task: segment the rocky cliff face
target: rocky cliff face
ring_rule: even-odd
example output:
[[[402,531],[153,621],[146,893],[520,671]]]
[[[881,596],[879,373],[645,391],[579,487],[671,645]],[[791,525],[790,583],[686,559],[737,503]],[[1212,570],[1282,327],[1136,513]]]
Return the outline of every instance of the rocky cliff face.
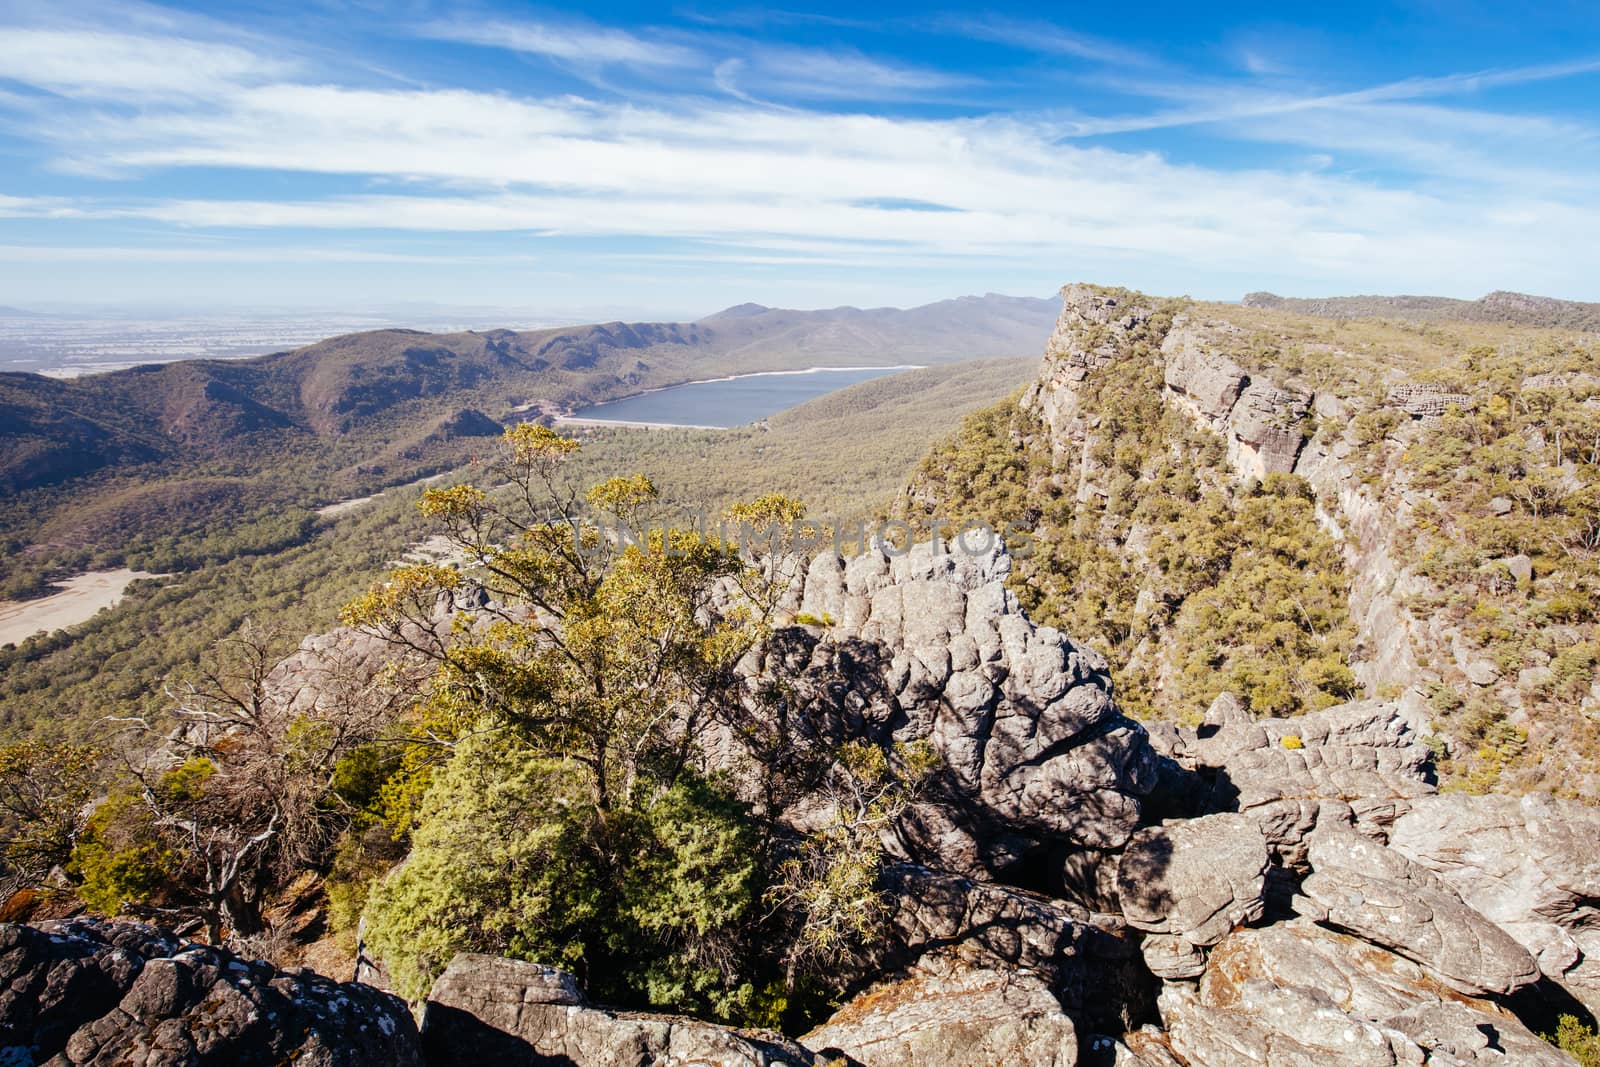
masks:
[[[1110,364],[1123,353],[1127,337],[1161,328],[1151,323],[1155,310],[1151,302],[1134,292],[1077,284],[1062,289],[1063,309],[1047,345],[1039,381],[1024,394],[1023,407],[1037,410],[1057,443],[1080,435],[1082,427],[1076,387],[1095,371]]]
[[[1160,362],[1165,396],[1194,420],[1221,435],[1227,443],[1229,462],[1242,479],[1293,471],[1306,438],[1305,423],[1313,398],[1310,392],[1281,381],[1282,375],[1248,371],[1229,355],[1249,344],[1248,332],[1231,323],[1174,307],[1141,294],[1076,284],[1062,289],[1063,311],[1047,347],[1038,383],[1023,396],[1023,408],[1038,412],[1060,450],[1083,439],[1096,412],[1084,410],[1078,386],[1117,359],[1142,358]]]
[[[1348,665],[1364,695],[1397,697],[1414,723],[1431,720],[1451,773],[1473,776],[1478,789],[1490,787],[1508,761],[1522,760],[1515,783],[1600,796],[1590,763],[1600,688],[1580,678],[1593,664],[1593,611],[1562,609],[1566,590],[1587,604],[1594,599],[1592,527],[1598,385],[1576,370],[1549,372],[1513,340],[1491,374],[1485,345],[1464,356],[1465,341],[1442,334],[1425,353],[1406,352],[1406,332],[1314,322],[1077,285],[1063,289],[1064,312],[1048,345],[1038,381],[1022,396],[1021,411],[1039,421],[1055,470],[1048,491],[1073,493],[1075,523],[1096,515],[1102,537],[1140,591],[1131,628],[1171,629],[1170,550],[1159,546],[1174,522],[1155,508],[1122,516],[1129,487],[1154,477],[1160,450],[1188,447],[1170,432],[1142,434],[1143,459],[1117,453],[1133,436],[1123,412],[1132,388],[1160,391],[1165,408],[1224,446],[1215,460],[1194,452],[1183,459],[1198,479],[1231,478],[1239,488],[1275,474],[1298,475],[1315,497],[1319,523],[1340,547],[1350,630]],[[1122,675],[1147,677],[1164,715],[1180,669],[1160,640],[1118,654]],[[1506,413],[1548,409],[1548,422],[1508,433]],[[1499,496],[1464,489],[1463,480],[1506,483]],[[1578,367],[1582,353],[1553,356],[1551,365]],[[1589,439],[1587,451],[1564,444]],[[1454,722],[1440,715],[1464,707]],[[1590,623],[1559,625],[1559,616]]]
[[[1280,385],[1263,375],[1253,376],[1222,353],[1242,342],[1242,329],[1225,322],[1178,314],[1162,342],[1164,388],[1171,399],[1195,418],[1225,438],[1229,461],[1241,477],[1261,479],[1267,475],[1292,473],[1306,439],[1305,424],[1312,397],[1308,392]]]
[[[1571,1064],[1533,1034],[1547,1014],[1595,999],[1590,933],[1600,874],[1583,847],[1599,832],[1592,809],[1539,796],[1519,800],[1438,794],[1427,748],[1395,702],[1364,701],[1289,719],[1253,719],[1229,696],[1218,698],[1199,727],[1133,724],[1118,712],[1099,662],[1062,634],[1029,621],[1000,583],[1012,562],[1000,547],[972,556],[924,544],[904,556],[819,557],[796,584],[791,607],[830,624],[788,626],[744,665],[752,689],[784,670],[795,693],[786,713],[818,737],[930,741],[946,758],[949,774],[937,796],[889,835],[903,859],[884,868],[881,885],[891,906],[883,941],[853,981],[860,993],[800,1040],[680,1018],[617,1011],[590,1002],[572,976],[537,964],[469,955],[455,960],[429,994],[419,1038],[399,1002],[372,989],[245,962],[144,928],[110,923],[5,928],[0,949],[0,1036],[63,1063],[151,1062],[476,1063],[811,1065],[986,1067],[997,1063],[1231,1067],[1242,1064]],[[328,643],[312,643],[281,674],[302,679]],[[784,814],[799,824],[816,816],[816,797],[794,796]],[[737,740],[724,736],[706,757],[737,770]]]

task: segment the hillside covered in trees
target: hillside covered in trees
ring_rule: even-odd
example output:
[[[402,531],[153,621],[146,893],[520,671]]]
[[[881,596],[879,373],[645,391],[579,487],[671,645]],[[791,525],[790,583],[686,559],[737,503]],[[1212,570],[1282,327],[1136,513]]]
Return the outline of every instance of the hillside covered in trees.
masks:
[[[1594,335],[1469,321],[1416,324],[1324,318],[1072,286],[1037,385],[968,421],[925,460],[896,512],[914,519],[977,517],[1034,524],[1033,550],[1012,582],[1030,612],[1093,643],[1112,662],[1122,704],[1142,716],[1195,720],[1222,691],[1232,692],[1258,715],[1295,714],[1365,696],[1405,699],[1429,725],[1443,767],[1459,788],[1544,788],[1591,798],[1600,796],[1597,665],[1600,661],[1600,360]]]

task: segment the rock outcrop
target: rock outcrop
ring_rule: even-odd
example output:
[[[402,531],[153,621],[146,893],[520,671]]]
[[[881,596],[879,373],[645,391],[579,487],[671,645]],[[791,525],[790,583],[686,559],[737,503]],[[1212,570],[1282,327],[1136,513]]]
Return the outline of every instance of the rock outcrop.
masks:
[[[1330,1067],[1391,1067],[1398,1064],[1570,1065],[1572,1061],[1537,1038],[1513,1016],[1491,1002],[1463,997],[1437,982],[1421,968],[1371,944],[1301,921],[1235,932],[1212,951],[1209,967],[1198,985],[1168,985],[1159,1003],[1172,1048],[1192,1067]]]
[[[1027,972],[986,970],[931,956],[907,973],[886,978],[850,1002],[821,1026],[802,1037],[802,1042],[826,1059],[842,1055],[865,1067],[990,1067],[1015,1064],[1030,1067],[1074,1067],[1079,1063],[1077,1029],[1043,981]]]
[[[1508,995],[1536,998],[1543,960],[1570,984],[1584,972],[1573,972],[1594,874],[1576,842],[1595,832],[1594,812],[1540,798],[1519,799],[1437,795],[1426,749],[1398,704],[1364,701],[1290,719],[1251,721],[1225,693],[1198,729],[1153,725],[1149,735],[1163,758],[1162,784],[1148,802],[1166,821],[1136,835],[1122,856],[1125,921],[1150,932],[1141,947],[1148,968],[1163,981],[1157,1009],[1169,1047],[1191,1067],[1231,1067],[1235,1064],[1570,1064],[1505,1007]],[[1229,829],[1210,850],[1217,863],[1163,863],[1162,835],[1206,839],[1205,824],[1226,817]],[[1260,909],[1247,906],[1256,884],[1240,877],[1254,868],[1257,852],[1243,849],[1236,820],[1257,831],[1270,852]],[[1186,907],[1216,923],[1174,921]],[[1214,942],[1209,937],[1229,914],[1239,916]],[[1147,839],[1156,844],[1154,858],[1140,856]],[[1489,851],[1506,858],[1476,866]],[[1543,911],[1544,924],[1518,925]],[[1183,926],[1204,933],[1185,939]]]
[[[490,1063],[565,1064],[581,1067],[672,1067],[709,1064],[725,1067],[811,1067],[822,1062],[804,1048],[774,1033],[735,1030],[690,1018],[614,1011],[589,1004],[571,974],[537,964],[483,955],[463,954],[456,956],[434,984],[423,1012],[422,1041],[430,1067],[476,1067]]]
[[[1360,701],[1288,719],[1253,719],[1226,693],[1208,711],[1205,724],[1194,730],[1161,723],[1150,728],[1152,744],[1167,761],[1156,803],[1165,812],[1189,817],[1236,810],[1255,819],[1283,866],[1304,870],[1304,838],[1326,813],[1330,822],[1352,821],[1364,831],[1380,835],[1418,798],[1436,793],[1430,753],[1406,714],[1392,701]]]
[[[1390,835],[1390,847],[1440,877],[1470,906],[1506,931],[1534,955],[1543,974],[1564,988],[1592,1012],[1600,1013],[1600,851],[1600,809],[1539,794],[1516,797],[1479,797],[1451,794],[1418,799],[1394,825]]]
[[[1445,414],[1449,407],[1455,406],[1463,410],[1470,410],[1473,406],[1473,398],[1468,394],[1451,391],[1441,386],[1429,384],[1407,384],[1392,388],[1387,395],[1386,402],[1390,406],[1399,408],[1414,419],[1437,418]]]
[[[302,969],[278,970],[267,964],[242,960],[225,950],[188,943],[153,928],[134,923],[72,920],[29,926],[0,924],[0,1062],[75,1065],[139,1064],[145,1067],[216,1064],[268,1067],[289,1062],[308,1067],[421,1067],[416,1027],[402,1000],[369,987],[333,981]]]
[[[1117,870],[1117,889],[1126,922],[1142,931],[1176,938],[1193,946],[1209,946],[1221,940],[1233,927],[1260,918],[1264,909],[1263,895],[1269,855],[1266,838],[1252,819],[1240,814],[1215,814],[1192,820],[1170,822],[1139,832],[1122,853]]]
[[[1154,315],[1154,304],[1139,294],[1076,283],[1061,290],[1063,309],[1047,345],[1039,381],[1024,394],[1022,405],[1037,412],[1056,440],[1063,441],[1073,432],[1080,414],[1075,386],[1085,380],[1093,371],[1106,366],[1123,352],[1129,337],[1139,333]]]
[[[1155,784],[1155,766],[1143,729],[1120,713],[1112,697],[1107,665],[1100,656],[1052,628],[1031,623],[1006,585],[1012,563],[1002,544],[991,536],[988,545],[924,542],[894,556],[879,543],[847,561],[832,552],[816,558],[799,580],[794,598],[798,618],[822,623],[787,628],[740,666],[753,692],[770,694],[782,678],[787,693],[781,719],[794,725],[792,743],[804,746],[808,736],[831,741],[864,740],[884,745],[920,741],[931,744],[944,770],[928,801],[901,824],[894,846],[907,859],[966,874],[989,875],[1014,864],[1049,840],[1102,849],[1121,847],[1140,821],[1140,798]],[[757,758],[730,729],[707,740],[708,763],[720,770],[749,768]],[[801,797],[786,816],[796,825],[824,816]],[[752,704],[752,717],[773,716],[769,705]]]
[[[1319,826],[1307,839],[1312,873],[1301,882],[1300,891],[1307,900],[1298,909],[1328,926],[1346,931],[1422,964],[1450,986],[1469,995],[1508,994],[1539,979],[1539,971],[1532,957],[1521,945],[1464,902],[1443,880],[1390,848],[1349,828]]]
[[[1200,422],[1225,437],[1230,461],[1241,477],[1259,477],[1292,472],[1306,439],[1304,421],[1311,408],[1312,394],[1253,376],[1224,354],[1243,339],[1243,330],[1226,322],[1196,319],[1184,313],[1177,314],[1160,347],[1164,360],[1164,385],[1168,395]]]

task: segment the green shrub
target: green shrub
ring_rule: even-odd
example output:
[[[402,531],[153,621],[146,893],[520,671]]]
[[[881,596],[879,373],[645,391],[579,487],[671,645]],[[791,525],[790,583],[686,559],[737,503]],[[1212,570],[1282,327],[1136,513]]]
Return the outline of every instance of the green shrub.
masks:
[[[1574,1015],[1562,1015],[1558,1021],[1558,1029],[1554,1035],[1543,1035],[1546,1041],[1554,1044],[1584,1067],[1600,1067],[1600,1037],[1593,1028],[1584,1026]]]
[[[573,763],[547,759],[503,736],[464,742],[428,790],[408,860],[395,874],[373,888],[367,910],[370,947],[388,964],[399,991],[414,1001],[424,996],[432,981],[455,954],[466,950],[502,954],[574,970],[596,998],[612,1003],[738,1018],[756,1001],[756,986],[730,968],[744,954],[731,950],[756,901],[754,834],[740,807],[708,783],[684,780],[622,809],[596,810],[588,779]]]
[[[97,806],[73,850],[68,872],[78,880],[78,895],[91,910],[114,918],[129,904],[149,902],[172,877],[177,858],[164,847],[147,807],[133,793],[119,792]]]

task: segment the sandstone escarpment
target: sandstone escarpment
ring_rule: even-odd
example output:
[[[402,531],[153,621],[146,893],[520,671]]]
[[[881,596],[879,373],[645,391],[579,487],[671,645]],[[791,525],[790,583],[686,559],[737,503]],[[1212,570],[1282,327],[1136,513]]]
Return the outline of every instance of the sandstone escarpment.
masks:
[[[1067,514],[1054,529],[1095,537],[1136,590],[1098,635],[1078,619],[1073,628],[1103,648],[1126,640],[1115,666],[1138,685],[1134,708],[1176,718],[1215,694],[1194,683],[1193,651],[1169,640],[1184,624],[1186,589],[1174,589],[1171,538],[1198,539],[1149,495],[1169,491],[1164,468],[1182,464],[1208,495],[1231,483],[1235,503],[1255,491],[1252,483],[1280,473],[1302,477],[1321,529],[1343,557],[1339,597],[1349,609],[1337,628],[1296,615],[1313,644],[1337,629],[1342,659],[1365,696],[1398,698],[1413,722],[1428,722],[1446,773],[1474,778],[1473,788],[1490,788],[1503,771],[1510,786],[1600,795],[1591,755],[1600,741],[1600,683],[1594,683],[1593,473],[1600,448],[1591,410],[1599,402],[1580,347],[1537,358],[1513,341],[1494,356],[1449,335],[1430,336],[1422,350],[1393,325],[1344,326],[1076,285],[1063,290],[1063,311],[1035,383],[1020,400],[1024,436],[1032,432],[1054,470],[1030,482],[1028,516]],[[1038,576],[1068,586],[1058,597],[1096,595],[1108,563],[1094,553],[1076,552],[1082,574]],[[1173,414],[1223,448],[1215,452],[1162,421]],[[1164,405],[1153,409],[1138,398],[1159,393]]]
[[[1196,834],[1214,811],[1234,812],[1260,830],[1273,852],[1258,918],[1231,927],[1217,942],[1197,944],[1161,931],[1146,939],[1143,952],[1152,972],[1165,979],[1158,1008],[1169,1045],[1190,1064],[1571,1063],[1506,1007],[1510,993],[1518,1006],[1552,1014],[1575,1003],[1550,992],[1554,981],[1584,1000],[1587,967],[1582,934],[1600,877],[1573,844],[1593,831],[1593,809],[1534,796],[1522,800],[1437,794],[1426,749],[1398,705],[1374,700],[1292,719],[1253,721],[1222,699],[1199,729],[1154,726],[1151,739],[1167,761],[1151,809],[1182,814],[1162,824]],[[1134,903],[1153,893],[1200,911],[1249,905],[1257,859],[1217,848],[1212,863],[1184,876],[1178,863],[1162,870],[1153,883],[1128,877]]]
[[[1084,408],[1078,386],[1117,359],[1139,358],[1160,361],[1165,395],[1198,422],[1221,435],[1227,444],[1229,461],[1240,478],[1292,472],[1306,439],[1305,421],[1312,403],[1312,394],[1262,373],[1253,374],[1228,354],[1248,344],[1246,331],[1223,320],[1203,317],[1140,294],[1079,284],[1062,289],[1063,311],[1046,349],[1038,382],[1023,395],[1022,406],[1039,414],[1058,452],[1082,443],[1098,413]]]
[[[1304,423],[1313,399],[1309,392],[1284,386],[1258,375],[1254,377],[1225,354],[1231,346],[1240,344],[1243,331],[1229,323],[1178,314],[1162,342],[1161,352],[1165,361],[1163,383],[1171,399],[1226,440],[1229,462],[1241,477],[1256,478],[1292,472],[1306,437]]]

